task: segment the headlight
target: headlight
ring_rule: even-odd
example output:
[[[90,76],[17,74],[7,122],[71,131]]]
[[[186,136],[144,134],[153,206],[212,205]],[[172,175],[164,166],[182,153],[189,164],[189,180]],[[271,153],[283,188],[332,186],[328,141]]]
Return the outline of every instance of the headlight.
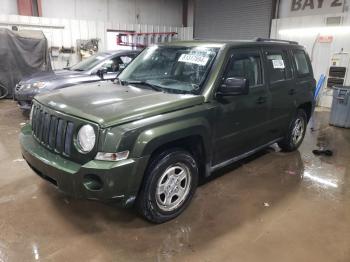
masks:
[[[47,83],[45,82],[36,82],[32,84],[31,83],[31,87],[36,88],[40,88],[38,89],[43,88],[45,87]]]
[[[94,130],[92,126],[87,124],[87,125],[82,126],[79,131],[77,137],[77,142],[79,146],[79,148],[83,153],[87,153],[91,151],[94,147],[96,139],[96,136]]]

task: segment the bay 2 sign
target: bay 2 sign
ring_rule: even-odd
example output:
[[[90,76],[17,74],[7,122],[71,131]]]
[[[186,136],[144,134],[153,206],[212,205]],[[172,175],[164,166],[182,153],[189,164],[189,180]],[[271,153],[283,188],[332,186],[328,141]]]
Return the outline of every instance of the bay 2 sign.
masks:
[[[333,13],[339,13],[343,12],[344,4],[344,0],[291,0],[291,1],[290,15],[294,16],[309,15],[328,14]]]

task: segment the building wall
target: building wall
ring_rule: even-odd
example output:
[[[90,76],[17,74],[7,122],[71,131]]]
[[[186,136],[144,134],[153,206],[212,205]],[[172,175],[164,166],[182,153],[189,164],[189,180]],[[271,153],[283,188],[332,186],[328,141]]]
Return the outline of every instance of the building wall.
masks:
[[[140,24],[160,24],[168,26],[182,26],[182,0],[42,0],[42,16],[50,18],[75,19],[88,20],[111,21],[118,21],[119,23]],[[0,14],[17,14],[17,0],[1,0],[0,9]]]
[[[17,14],[17,0],[1,0],[0,7],[0,14],[7,14],[5,15],[13,14]]]
[[[297,17],[304,16],[323,15],[327,15],[345,12],[348,12],[349,8],[349,1],[345,0],[280,0],[278,8],[278,18]]]
[[[0,15],[0,28],[2,27],[10,29],[12,25],[18,25],[19,30],[42,30],[46,37],[47,38],[49,47],[63,47],[68,48],[72,47],[76,50],[77,44],[77,40],[81,39],[85,40],[93,38],[99,38],[99,50],[104,51],[108,49],[108,44],[107,29],[116,30],[131,30],[140,33],[155,32],[178,32],[174,39],[181,40],[191,40],[193,36],[193,28],[189,27],[179,27],[160,25],[117,23],[117,21],[107,21],[109,22],[94,20],[60,19],[54,18],[48,18],[27,16],[11,15]],[[72,55],[61,55],[57,58],[53,58],[53,67],[56,69],[61,68],[66,66],[68,60],[70,65],[74,64],[79,61],[79,57],[76,53]]]

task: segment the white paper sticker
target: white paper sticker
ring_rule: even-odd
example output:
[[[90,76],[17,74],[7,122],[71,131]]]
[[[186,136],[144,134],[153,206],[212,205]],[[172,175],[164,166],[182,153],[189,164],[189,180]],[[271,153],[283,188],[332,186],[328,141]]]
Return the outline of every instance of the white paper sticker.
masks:
[[[183,54],[179,57],[178,61],[181,62],[197,64],[203,66],[205,66],[207,63],[209,59],[209,57],[200,55],[198,54]]]
[[[275,69],[283,69],[285,68],[284,61],[280,59],[278,60],[272,60],[274,70]]]

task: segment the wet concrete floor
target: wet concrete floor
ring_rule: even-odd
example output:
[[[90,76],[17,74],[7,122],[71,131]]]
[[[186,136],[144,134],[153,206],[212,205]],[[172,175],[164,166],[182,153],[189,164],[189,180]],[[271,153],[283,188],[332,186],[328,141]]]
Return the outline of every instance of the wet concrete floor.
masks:
[[[350,261],[350,130],[328,126],[329,112],[316,112],[313,121],[308,125],[315,127],[312,133],[309,128],[305,139],[299,151],[287,154],[279,152],[273,147],[239,163],[218,172],[215,178],[199,187],[189,208],[175,220],[161,225],[153,225],[140,218],[131,210],[124,210],[111,205],[97,202],[71,199],[63,195],[52,186],[34,174],[21,157],[18,141],[19,128],[26,120],[13,101],[0,101],[0,261],[185,261],[341,261]],[[334,150],[334,157],[316,157],[311,153],[319,145]]]

